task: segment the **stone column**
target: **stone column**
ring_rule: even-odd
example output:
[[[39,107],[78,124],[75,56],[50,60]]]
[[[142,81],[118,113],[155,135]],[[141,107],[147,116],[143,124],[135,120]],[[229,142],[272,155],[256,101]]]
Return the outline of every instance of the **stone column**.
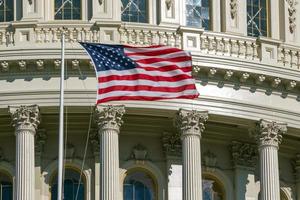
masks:
[[[287,124],[279,123],[271,121],[263,120],[263,119],[256,123],[256,128],[255,135],[258,145],[259,150],[260,170],[260,190],[261,200],[280,200],[280,190],[279,175],[278,156],[278,152],[279,146],[282,140],[282,136],[287,130]]]
[[[34,142],[34,135],[35,137],[37,127],[40,123],[39,119],[40,115],[38,106],[35,105],[31,106],[9,107],[9,111],[11,114],[12,120],[12,124],[15,128],[16,142],[16,200],[35,200],[35,165]]]
[[[231,150],[233,161],[234,168],[235,172],[234,187],[235,185],[235,200],[242,200],[251,199],[255,198],[257,194],[253,192],[253,188],[255,188],[255,177],[254,173],[256,165],[258,158],[257,150],[255,145],[243,142],[233,141],[232,143]],[[251,192],[248,191],[250,190]]]
[[[100,144],[100,162],[101,160],[100,169],[101,176],[100,181],[100,188],[101,186],[100,199],[103,200],[119,200],[119,146],[118,137],[120,130],[120,126],[123,124],[122,117],[125,112],[124,106],[102,106],[98,105],[95,110],[95,115],[99,130]]]
[[[183,200],[202,200],[202,185],[201,162],[201,156],[200,143],[201,135],[205,128],[204,124],[208,118],[208,112],[191,111],[180,109],[175,119],[175,124],[179,131],[181,135],[182,145],[183,169]]]

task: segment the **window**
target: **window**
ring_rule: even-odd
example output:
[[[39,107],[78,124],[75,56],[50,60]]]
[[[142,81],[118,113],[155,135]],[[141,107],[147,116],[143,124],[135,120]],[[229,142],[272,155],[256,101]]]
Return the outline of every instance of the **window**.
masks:
[[[267,0],[247,0],[247,22],[248,36],[258,37],[259,36],[267,36],[268,34],[267,29],[268,23],[267,4]]]
[[[85,179],[81,178],[81,181],[80,178],[80,173],[72,169],[67,169],[65,170],[64,187],[64,193],[63,191],[64,196],[63,200],[84,200],[85,198],[85,189],[84,185]],[[52,181],[51,190],[51,200],[57,200],[57,173],[55,177],[56,178]]]
[[[0,22],[2,22],[13,21],[14,19],[13,2],[15,1],[11,0],[0,0]]]
[[[155,185],[153,180],[149,174],[141,170],[139,170],[128,174],[125,179],[123,187],[123,195],[124,193],[123,199],[126,200],[155,200],[156,198]]]
[[[203,200],[225,200],[225,193],[223,188],[220,182],[213,177],[212,177],[208,175],[204,175],[203,181],[202,182],[203,196]]]
[[[13,190],[12,179],[8,176],[5,174],[0,172],[0,200],[12,200],[13,198]]]
[[[121,13],[122,17],[122,21],[132,22],[136,22],[147,23],[148,21],[148,16],[147,9],[148,1],[146,0],[122,0],[122,9]]]
[[[58,20],[77,20],[81,19],[81,0],[55,0],[55,19]]]
[[[203,29],[209,30],[210,28],[210,0],[186,0],[186,25],[188,26],[200,28],[205,28]]]

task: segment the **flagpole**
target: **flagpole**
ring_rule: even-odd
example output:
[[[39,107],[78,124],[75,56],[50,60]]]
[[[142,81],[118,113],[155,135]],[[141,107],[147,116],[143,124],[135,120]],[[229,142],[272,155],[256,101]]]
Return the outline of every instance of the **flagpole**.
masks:
[[[63,195],[62,197],[63,189],[63,165],[64,137],[64,89],[64,64],[64,60],[65,54],[64,56],[65,50],[65,36],[64,27],[61,34],[61,67],[60,86],[60,106],[59,125],[59,146],[58,165],[58,182],[57,186],[58,186],[57,200],[63,200]]]

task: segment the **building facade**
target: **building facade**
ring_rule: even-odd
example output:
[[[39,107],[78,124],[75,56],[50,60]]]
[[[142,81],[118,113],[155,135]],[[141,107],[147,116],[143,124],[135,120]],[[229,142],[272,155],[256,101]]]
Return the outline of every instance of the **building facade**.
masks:
[[[300,200],[300,2],[296,0],[0,0],[0,200],[55,200],[57,193],[57,171],[59,104],[59,82],[61,59],[61,40],[62,30],[66,35],[65,124],[65,164],[64,199],[69,200],[123,200]],[[95,105],[97,83],[92,63],[78,41],[115,44],[143,45],[165,45],[177,47],[191,52],[193,59],[193,73],[200,95],[198,99],[192,100],[131,101],[113,102],[109,105]]]

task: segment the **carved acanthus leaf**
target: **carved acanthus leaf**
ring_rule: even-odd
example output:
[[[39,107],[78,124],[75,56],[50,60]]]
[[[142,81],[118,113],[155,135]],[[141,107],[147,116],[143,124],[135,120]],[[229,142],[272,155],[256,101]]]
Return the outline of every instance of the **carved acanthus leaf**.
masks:
[[[186,110],[181,108],[175,118],[175,125],[178,129],[179,131],[182,135],[195,134],[201,136],[201,133],[204,131],[205,127],[205,122],[206,122],[208,118],[208,114],[205,110],[204,112],[192,110],[193,111]]]
[[[95,109],[95,113],[94,114],[95,120],[98,125],[99,129],[113,129],[117,131],[119,131],[120,128],[123,123],[122,116],[124,115],[125,111],[125,110],[124,106],[111,106],[113,105],[103,106],[97,105]]]
[[[287,131],[287,124],[283,123],[279,123],[272,121],[265,120],[261,119],[260,121],[256,123],[256,127],[254,131],[252,133],[253,135],[256,139],[259,146],[269,145],[279,147],[279,143],[280,145],[282,141],[282,135],[286,133]]]
[[[175,134],[164,132],[163,135],[162,139],[163,145],[163,150],[166,155],[174,156],[178,156],[180,157],[182,153],[182,146],[179,134]]]
[[[239,165],[249,167],[255,167],[258,159],[257,146],[252,144],[242,142],[234,141],[232,143],[231,150],[233,161],[233,162],[235,166]]]
[[[34,105],[30,106],[25,106],[13,107],[9,107],[9,111],[11,115],[12,121],[12,125],[17,129],[28,128],[32,129],[36,129],[40,122],[40,116],[39,109],[37,105]]]
[[[288,4],[288,8],[289,20],[289,25],[290,33],[294,33],[294,32],[296,28],[296,7],[295,7],[297,3],[297,1],[295,0],[286,0]]]
[[[230,0],[230,10],[231,18],[234,19],[236,18],[237,14],[237,0]]]

